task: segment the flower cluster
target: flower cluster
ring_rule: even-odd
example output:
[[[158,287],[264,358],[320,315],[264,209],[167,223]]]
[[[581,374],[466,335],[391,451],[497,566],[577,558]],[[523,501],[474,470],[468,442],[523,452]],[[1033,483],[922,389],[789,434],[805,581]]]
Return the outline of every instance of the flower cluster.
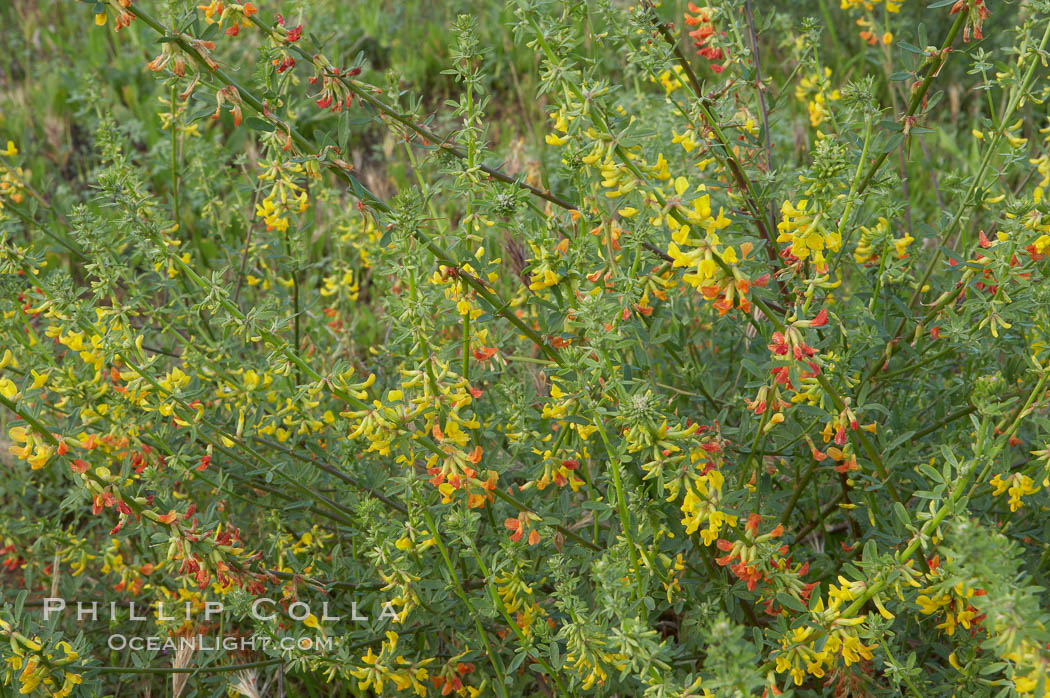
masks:
[[[860,233],[854,253],[854,258],[858,264],[873,264],[879,262],[883,253],[882,250],[892,245],[896,259],[905,259],[908,255],[908,248],[916,239],[906,232],[900,237],[894,237],[890,230],[890,223],[885,217],[878,217],[874,226],[859,226]]]
[[[994,496],[999,496],[1005,493],[1009,492],[1009,506],[1011,512],[1016,512],[1022,505],[1022,496],[1035,494],[1040,488],[1031,477],[1023,473],[1015,472],[1004,477],[1000,474],[995,475],[989,483],[992,487]],[[1045,479],[1043,485],[1047,486]]]
[[[943,572],[939,559],[935,558],[931,563],[930,586],[917,590],[916,603],[923,615],[936,617],[943,620],[936,626],[950,636],[955,635],[956,629],[960,627],[974,634],[986,616],[973,606],[971,600],[985,593],[983,589],[974,589],[961,582],[954,584],[946,584],[941,577]]]
[[[695,28],[688,32],[697,50],[697,54],[709,61],[711,70],[718,75],[725,70],[727,56],[724,48],[718,45],[718,38],[713,21],[718,10],[709,6],[700,7],[691,2],[688,5],[688,11],[684,15],[686,25]]]
[[[427,696],[427,689],[424,683],[430,675],[426,668],[433,660],[431,659],[413,663],[397,653],[399,635],[392,631],[387,631],[378,655],[370,647],[360,659],[361,666],[350,672],[357,680],[358,690],[365,691],[372,689],[379,693],[383,692],[385,683],[392,683],[397,690],[410,690],[419,696]],[[436,680],[435,685],[441,686]]]
[[[226,28],[225,34],[231,36],[237,36],[241,28],[251,26],[251,17],[258,13],[258,9],[250,2],[241,4],[235,3],[226,3],[221,0],[211,0],[207,5],[199,5],[198,9],[204,12],[205,21],[209,24],[217,24],[220,28],[229,20],[230,26]]]
[[[359,67],[344,70],[337,68],[322,55],[314,57],[313,65],[315,74],[307,80],[314,85],[320,83],[321,91],[315,97],[316,106],[321,109],[329,109],[332,113],[337,113],[351,106],[354,95],[345,82],[362,72]],[[283,72],[289,65],[286,60],[279,65],[278,71]],[[285,37],[289,41],[293,41],[291,33]]]
[[[841,100],[840,90],[831,88],[830,81],[832,70],[828,67],[824,67],[822,72],[815,72],[803,77],[798,83],[795,90],[795,98],[806,105],[811,126],[815,128],[820,127],[829,116],[829,102]]]
[[[862,28],[859,34],[860,38],[872,46],[892,44],[893,34],[887,29],[880,29],[881,26],[877,18],[877,6],[882,6],[886,13],[896,14],[900,12],[902,3],[897,0],[841,0],[841,10],[860,10],[864,12],[864,16],[857,19],[856,24]]]
[[[23,200],[27,181],[29,180],[30,173],[17,166],[12,166],[0,159],[0,220],[5,215],[3,212],[5,199],[19,205]],[[0,152],[0,158],[12,158],[18,154],[18,150],[13,141],[8,141],[6,148]]]
[[[781,253],[786,260],[796,264],[811,260],[817,272],[823,274],[828,269],[826,253],[836,253],[841,249],[842,243],[841,235],[835,230],[829,230],[826,225],[826,216],[824,212],[807,210],[810,201],[802,198],[796,207],[791,201],[785,201],[781,207],[782,220],[778,224],[779,235],[776,240],[781,243],[788,243]]]
[[[306,188],[296,180],[307,172],[305,168],[300,162],[284,161],[277,158],[269,162],[260,161],[259,165],[262,171],[257,177],[262,181],[270,183],[270,190],[256,207],[256,215],[264,221],[268,230],[288,231],[290,214],[295,213],[301,214],[308,208],[309,200]]]
[[[105,0],[96,4],[94,21],[97,26],[104,26],[107,22],[110,11],[115,15],[114,30],[118,32],[122,29],[128,27],[135,18],[134,12],[130,9],[132,4],[132,0]]]
[[[847,668],[856,663],[872,659],[877,646],[865,644],[858,631],[865,621],[865,616],[847,615],[843,606],[859,597],[866,587],[864,583],[852,583],[840,577],[838,585],[833,584],[829,586],[827,607],[823,598],[817,600],[810,610],[814,625],[800,625],[784,636],[781,642],[782,650],[776,655],[776,670],[780,673],[789,673],[795,685],[802,685],[806,673],[820,679],[840,666]]]

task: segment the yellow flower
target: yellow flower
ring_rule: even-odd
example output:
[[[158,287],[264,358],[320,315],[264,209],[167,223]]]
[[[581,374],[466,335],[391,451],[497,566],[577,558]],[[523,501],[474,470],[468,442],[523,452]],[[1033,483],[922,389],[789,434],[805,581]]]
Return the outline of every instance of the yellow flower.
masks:
[[[38,389],[44,386],[47,382],[49,377],[48,373],[41,374],[36,371],[31,369],[31,374],[33,377],[33,381],[31,385],[31,389]]]
[[[916,600],[922,613],[929,615],[938,613],[942,606],[947,606],[950,602],[950,598],[946,594],[935,598],[924,594],[917,596]]]
[[[832,73],[831,68],[825,67],[822,75],[817,72],[801,79],[796,89],[795,94],[796,99],[807,104],[811,125],[815,128],[821,125],[829,115],[827,102],[839,100],[841,96],[838,90],[829,89],[829,79]]]
[[[841,247],[841,237],[837,231],[829,231],[822,223],[822,212],[812,215],[807,210],[808,200],[801,200],[796,208],[791,201],[785,201],[781,207],[782,219],[778,226],[777,242],[790,242],[788,250],[795,257],[800,260],[812,259],[818,273],[825,273],[827,269],[825,250],[836,253]]]
[[[0,395],[2,395],[9,400],[14,400],[17,398],[18,394],[17,386],[10,380],[6,378],[0,378]]]

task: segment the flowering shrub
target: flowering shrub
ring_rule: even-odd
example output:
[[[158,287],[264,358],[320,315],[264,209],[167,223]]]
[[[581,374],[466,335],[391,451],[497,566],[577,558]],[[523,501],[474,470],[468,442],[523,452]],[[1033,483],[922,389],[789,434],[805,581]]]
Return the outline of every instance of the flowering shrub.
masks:
[[[2,418],[0,674],[8,691],[40,695],[305,695],[614,696],[1044,694],[1050,665],[1048,493],[1050,489],[1050,122],[1047,115],[1050,3],[864,1],[653,3],[374,3],[93,1],[5,7],[0,126],[0,414]],[[209,653],[202,646],[114,644],[131,636],[293,639]],[[109,614],[80,613],[97,601]]]

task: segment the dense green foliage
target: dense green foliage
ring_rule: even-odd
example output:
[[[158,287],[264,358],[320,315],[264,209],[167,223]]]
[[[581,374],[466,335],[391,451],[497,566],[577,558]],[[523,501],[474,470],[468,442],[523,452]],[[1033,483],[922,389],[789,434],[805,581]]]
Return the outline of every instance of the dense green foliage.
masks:
[[[277,5],[147,0],[13,1],[0,10],[0,420],[3,424],[0,493],[0,690],[40,695],[440,696],[1043,695],[1050,667],[1047,571],[1050,566],[1050,246],[1049,2],[864,0],[663,2],[283,2]],[[77,618],[76,602],[103,605],[97,618]],[[188,650],[180,637],[211,640]]]

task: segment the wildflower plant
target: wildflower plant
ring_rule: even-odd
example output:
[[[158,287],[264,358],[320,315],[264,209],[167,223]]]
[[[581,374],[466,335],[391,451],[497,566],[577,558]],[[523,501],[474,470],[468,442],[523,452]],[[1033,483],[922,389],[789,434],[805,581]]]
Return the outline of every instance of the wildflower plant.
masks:
[[[1047,114],[1050,4],[961,1],[641,2],[376,3],[93,0],[5,6],[0,131],[0,411],[4,437],[0,491],[0,680],[9,692],[55,696],[143,693],[468,696],[1043,695],[1050,673],[1048,594],[1050,477],[1050,118]],[[179,637],[247,635],[276,641],[222,653],[113,648],[115,633]],[[101,603],[110,618],[45,617],[56,598]]]

